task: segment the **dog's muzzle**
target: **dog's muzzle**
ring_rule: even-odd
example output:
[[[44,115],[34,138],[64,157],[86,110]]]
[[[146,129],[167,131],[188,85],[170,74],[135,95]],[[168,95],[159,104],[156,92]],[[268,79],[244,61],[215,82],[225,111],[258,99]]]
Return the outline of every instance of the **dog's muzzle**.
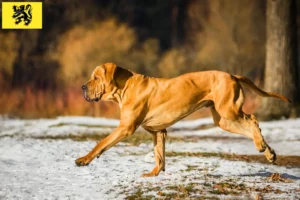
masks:
[[[99,101],[102,95],[102,93],[100,93],[100,97],[93,98],[89,98],[87,95],[87,86],[86,85],[82,85],[83,95],[85,99],[89,102],[94,101]]]
[[[90,102],[91,100],[87,95],[87,86],[86,85],[82,85],[83,95],[86,100]]]

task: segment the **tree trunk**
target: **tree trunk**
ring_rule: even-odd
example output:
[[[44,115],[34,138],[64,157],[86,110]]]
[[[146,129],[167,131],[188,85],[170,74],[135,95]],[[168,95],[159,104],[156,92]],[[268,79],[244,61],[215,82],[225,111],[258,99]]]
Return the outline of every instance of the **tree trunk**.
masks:
[[[267,7],[266,26],[267,30],[266,53],[266,61],[264,83],[264,91],[273,92],[281,94],[292,100],[295,100],[296,85],[296,79],[295,74],[296,70],[296,66],[294,54],[294,48],[293,33],[294,29],[292,9],[293,4],[293,0],[267,0]],[[283,117],[289,117],[292,109],[292,105],[275,98],[264,98],[262,101],[262,108],[259,112],[259,116],[264,120],[277,119]]]

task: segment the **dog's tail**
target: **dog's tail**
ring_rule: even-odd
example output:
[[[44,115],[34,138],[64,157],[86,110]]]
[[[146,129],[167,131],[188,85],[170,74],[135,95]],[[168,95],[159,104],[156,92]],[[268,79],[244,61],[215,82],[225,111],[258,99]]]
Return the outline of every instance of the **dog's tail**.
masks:
[[[270,92],[266,92],[262,90],[258,87],[250,80],[243,76],[238,75],[234,75],[234,76],[240,84],[252,90],[258,94],[259,95],[263,97],[275,97],[287,102],[291,103],[291,100],[279,94]]]

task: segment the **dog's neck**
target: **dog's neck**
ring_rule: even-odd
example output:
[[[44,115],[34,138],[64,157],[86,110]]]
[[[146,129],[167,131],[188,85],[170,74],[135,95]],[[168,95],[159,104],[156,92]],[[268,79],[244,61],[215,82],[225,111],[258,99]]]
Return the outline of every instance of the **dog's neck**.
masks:
[[[112,97],[114,98],[110,99],[116,103],[118,103],[120,108],[121,108],[122,104],[122,90],[116,88],[116,90],[112,95]]]
[[[120,105],[118,106],[121,108],[122,108],[123,100],[126,90],[127,90],[130,83],[128,82],[130,82],[128,79],[123,89],[118,89],[120,88],[114,87],[114,88],[110,96],[112,97],[108,99],[111,100]]]

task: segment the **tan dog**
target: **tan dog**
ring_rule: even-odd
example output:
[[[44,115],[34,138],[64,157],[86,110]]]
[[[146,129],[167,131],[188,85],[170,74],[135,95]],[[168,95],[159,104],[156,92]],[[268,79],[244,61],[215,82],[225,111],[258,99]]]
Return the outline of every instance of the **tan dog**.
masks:
[[[214,123],[224,130],[244,135],[252,139],[258,151],[263,152],[268,160],[273,163],[276,159],[276,155],[274,151],[265,141],[262,135],[256,119],[253,115],[246,114],[241,110],[244,102],[244,93],[241,85],[248,87],[260,95],[266,97],[275,97],[285,101],[290,102],[287,98],[278,94],[266,92],[260,89],[249,80],[242,76],[233,75],[219,71],[207,71],[184,74],[175,78],[154,78],[135,73],[122,68],[112,63],[107,63],[97,67],[93,72],[90,80],[82,87],[86,101],[111,100],[119,104],[121,110],[120,123],[118,127],[108,136],[96,145],[93,150],[83,157],[79,158],[75,161],[78,166],[88,165],[95,157],[99,156],[105,151],[123,139],[133,134],[138,127],[141,126],[153,135],[156,167],[149,173],[144,174],[141,176],[157,176],[165,167],[165,141],[167,132],[166,128],[202,107],[210,107],[213,117]]]

